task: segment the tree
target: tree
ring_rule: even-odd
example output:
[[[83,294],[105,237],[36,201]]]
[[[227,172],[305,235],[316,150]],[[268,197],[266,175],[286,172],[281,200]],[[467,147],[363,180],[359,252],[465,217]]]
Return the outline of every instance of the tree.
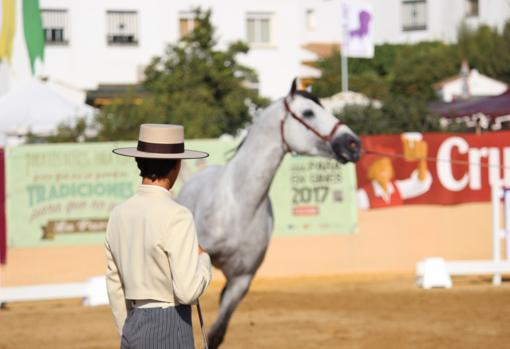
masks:
[[[421,132],[447,131],[450,132],[465,132],[467,129],[464,123],[452,123],[447,126],[442,126],[440,122],[440,117],[431,113],[428,109],[425,101],[400,97],[394,97],[387,100],[381,108],[377,108],[372,105],[366,106],[349,106],[336,116],[344,122],[356,133],[361,135],[382,134],[393,134],[412,131]]]
[[[468,61],[471,66],[476,68],[481,72],[487,75],[510,84],[510,20],[505,23],[501,34],[496,28],[492,28],[486,25],[482,25],[477,29],[472,29],[465,25],[461,26],[459,30],[459,37],[456,46],[460,55]]]
[[[429,101],[433,100],[437,98],[433,89],[433,84],[453,75],[458,74],[462,60],[458,52],[454,46],[436,42],[424,42],[413,45],[404,45],[400,47],[399,51],[392,74],[394,75],[390,88],[390,94],[394,96],[403,96],[407,98],[414,98]]]
[[[438,42],[424,42],[412,45],[388,44],[376,46],[373,59],[359,59],[353,58],[349,59],[349,86],[351,90],[359,92],[376,99],[384,100],[393,95],[405,95],[409,97],[421,99],[434,99],[432,84],[443,78],[450,76],[458,71],[460,63],[459,55],[448,45]],[[327,97],[339,92],[341,88],[341,69],[340,54],[336,52],[330,56],[319,61],[318,67],[323,75],[312,85],[312,90],[321,97]]]
[[[147,93],[137,105],[135,96],[131,95],[126,96],[120,101],[105,108],[96,120],[98,127],[98,140],[133,139],[138,131],[139,124],[143,122],[154,122],[183,124],[188,138],[202,138],[217,137],[225,133],[234,134],[250,120],[249,104],[253,103],[260,107],[268,102],[259,97],[256,92],[245,87],[246,82],[257,82],[257,77],[253,70],[238,63],[237,56],[248,52],[248,46],[241,42],[234,42],[224,50],[216,49],[217,42],[214,28],[211,22],[211,11],[202,11],[198,8],[195,12],[196,18],[196,25],[194,30],[174,44],[170,44],[162,57],[154,58],[145,71],[146,78],[144,84]]]
[[[60,123],[57,128],[57,130],[54,135],[44,136],[40,136],[31,132],[27,133],[26,142],[29,143],[55,143],[82,142],[88,140],[87,133],[87,121],[85,117],[81,117],[72,123]]]

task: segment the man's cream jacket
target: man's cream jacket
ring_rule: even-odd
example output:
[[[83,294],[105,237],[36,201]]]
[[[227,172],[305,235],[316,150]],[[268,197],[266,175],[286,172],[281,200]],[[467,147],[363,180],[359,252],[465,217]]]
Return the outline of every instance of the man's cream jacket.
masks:
[[[194,303],[203,292],[211,280],[211,264],[209,256],[205,253],[199,254],[197,236],[192,215],[189,210],[173,201],[169,192],[161,187],[149,185],[141,185],[134,196],[117,206],[112,212],[109,219],[105,243],[107,260],[107,289],[111,307],[120,334],[129,309],[129,300],[146,299],[166,302],[173,305]]]

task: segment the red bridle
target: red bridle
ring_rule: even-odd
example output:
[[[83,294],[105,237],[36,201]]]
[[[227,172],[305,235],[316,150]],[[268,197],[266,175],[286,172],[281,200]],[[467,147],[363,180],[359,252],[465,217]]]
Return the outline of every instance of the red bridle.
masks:
[[[328,135],[323,135],[318,131],[314,128],[308,124],[300,117],[295,114],[290,108],[286,98],[284,98],[283,101],[286,112],[285,116],[281,121],[280,125],[280,129],[281,137],[283,144],[287,151],[292,152],[292,151],[285,139],[284,132],[284,127],[285,121],[289,115],[301,124],[308,130],[315,134],[317,137],[325,142],[330,142],[334,135],[338,127],[344,123],[338,120],[331,131]]]

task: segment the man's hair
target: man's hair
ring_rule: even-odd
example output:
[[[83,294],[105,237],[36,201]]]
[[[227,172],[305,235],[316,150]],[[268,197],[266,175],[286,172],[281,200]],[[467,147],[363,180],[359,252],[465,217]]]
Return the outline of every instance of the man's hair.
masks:
[[[135,158],[137,165],[140,170],[140,176],[144,178],[149,178],[154,181],[155,180],[167,177],[169,173],[177,164],[179,160],[173,159],[162,159],[140,158]]]

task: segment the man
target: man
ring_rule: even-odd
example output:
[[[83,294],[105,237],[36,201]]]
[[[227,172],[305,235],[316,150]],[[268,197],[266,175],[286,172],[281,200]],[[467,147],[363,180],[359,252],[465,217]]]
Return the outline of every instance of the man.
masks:
[[[173,201],[169,191],[175,182],[179,172],[181,159],[195,159],[207,157],[207,153],[184,149],[184,128],[178,125],[142,124],[140,130],[137,148],[120,148],[112,151],[118,155],[135,157],[143,181],[134,196],[117,206],[110,215],[105,242],[107,261],[107,286],[110,304],[121,339],[121,348],[194,348],[191,320],[191,306],[205,290],[211,279],[211,263],[208,254],[199,247],[192,215],[189,210]]]

